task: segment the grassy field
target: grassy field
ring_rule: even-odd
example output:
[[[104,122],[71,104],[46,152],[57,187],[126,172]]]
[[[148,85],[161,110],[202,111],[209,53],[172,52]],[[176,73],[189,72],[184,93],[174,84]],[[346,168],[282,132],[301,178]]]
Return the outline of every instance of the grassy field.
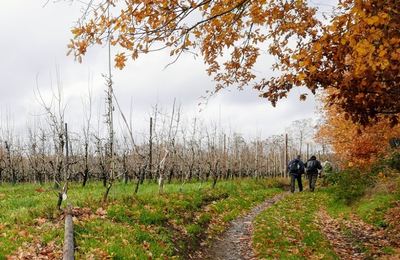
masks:
[[[133,184],[116,183],[110,193],[110,199],[106,205],[101,202],[104,191],[101,183],[92,183],[84,188],[74,183],[70,188],[67,202],[73,205],[77,259],[99,259],[103,258],[124,259],[162,259],[166,256],[170,259],[186,259],[202,243],[206,243],[225,230],[229,222],[264,200],[282,191],[277,180],[257,180],[245,179],[233,181],[219,182],[214,190],[209,183],[166,184],[164,195],[158,195],[158,186],[152,183],[142,185],[138,195],[133,195]],[[395,230],[398,221],[388,218],[399,206],[400,192],[386,183],[372,189],[363,197],[350,205],[335,199],[334,188],[319,189],[316,193],[307,192],[291,194],[259,215],[254,224],[254,247],[261,259],[281,258],[286,259],[338,259],[333,247],[324,234],[316,218],[322,210],[341,225],[347,220],[352,221],[355,217],[383,231]],[[40,254],[56,258],[62,253],[63,225],[63,214],[56,209],[57,193],[49,186],[26,184],[17,186],[0,185],[0,260],[10,256],[29,257]],[[381,250],[389,253],[394,252],[393,248],[388,247]],[[368,248],[359,247],[368,253]]]
[[[158,195],[155,183],[142,185],[138,195],[133,194],[134,186],[116,182],[110,193],[109,203],[105,204],[100,203],[104,190],[100,183],[92,183],[84,188],[77,184],[71,186],[66,200],[74,206],[75,238],[78,258],[100,258],[111,257],[115,259],[141,259],[169,257],[180,259],[185,257],[198,246],[200,241],[208,240],[224,230],[228,222],[255,205],[282,191],[276,187],[276,182],[271,180],[238,180],[218,183],[215,189],[210,188],[210,183],[166,184],[164,195]],[[0,260],[9,255],[47,253],[59,256],[62,247],[63,229],[62,213],[55,209],[57,196],[53,188],[29,184],[12,186],[6,185],[0,186]]]
[[[355,220],[363,222],[366,230],[371,229],[368,225],[372,225],[377,232],[381,232],[390,239],[399,240],[391,235],[399,234],[395,219],[400,216],[393,215],[395,210],[399,211],[400,193],[398,186],[394,187],[393,182],[382,183],[368,191],[366,195],[349,206],[342,201],[335,199],[335,188],[320,189],[314,193],[307,191],[286,196],[283,200],[260,214],[255,221],[255,232],[253,240],[256,251],[261,259],[339,259],[333,249],[332,244],[323,233],[323,229],[318,221],[318,215],[321,211],[325,212],[345,231],[342,235],[349,240],[358,240],[357,234],[351,234],[348,224]],[[390,254],[396,251],[389,246],[371,249],[366,246],[355,245],[356,249],[368,257],[375,258],[371,254]],[[376,232],[371,230],[370,233]]]

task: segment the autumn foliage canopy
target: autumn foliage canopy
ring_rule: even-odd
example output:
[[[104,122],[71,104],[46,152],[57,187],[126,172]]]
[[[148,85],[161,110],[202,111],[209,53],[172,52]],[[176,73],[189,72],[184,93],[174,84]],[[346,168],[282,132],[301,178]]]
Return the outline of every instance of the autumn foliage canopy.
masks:
[[[398,138],[400,135],[400,125],[392,126],[391,127],[389,119],[381,118],[374,125],[363,126],[346,119],[344,115],[339,109],[334,106],[328,106],[325,110],[326,122],[320,127],[316,136],[320,143],[327,144],[333,149],[337,158],[336,158],[341,167],[351,167],[368,168],[378,160],[390,153],[390,147],[389,143],[392,138]]]
[[[171,0],[105,0],[96,2],[92,1],[76,27],[72,29],[73,37],[69,45],[69,50],[79,61],[86,54],[88,47],[109,42],[113,45],[117,45],[121,51],[115,55],[115,66],[123,69],[128,58],[135,59],[141,54],[168,48],[171,55],[177,58],[184,52],[200,54],[207,66],[207,72],[216,81],[216,91],[229,86],[244,87],[249,85],[260,91],[260,95],[267,99],[275,105],[278,100],[286,96],[293,87],[305,86],[314,93],[318,89],[329,89],[328,103],[333,104],[344,113],[345,117],[365,125],[383,118],[393,125],[397,124],[400,107],[399,97],[400,92],[400,3],[395,0],[343,0],[339,2],[330,16],[323,18],[317,7],[307,1],[265,0],[252,1],[248,0]],[[276,61],[272,68],[279,72],[276,77],[264,77],[256,74],[254,68],[261,55],[267,52],[274,56]],[[303,94],[299,97],[304,100],[307,96]]]

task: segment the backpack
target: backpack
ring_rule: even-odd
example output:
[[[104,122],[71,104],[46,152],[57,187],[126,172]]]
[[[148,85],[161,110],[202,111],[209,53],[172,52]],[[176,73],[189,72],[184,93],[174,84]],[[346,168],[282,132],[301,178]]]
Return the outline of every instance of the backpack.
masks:
[[[290,162],[289,168],[289,172],[292,173],[298,173],[300,169],[299,161],[296,160],[294,161],[291,163]]]
[[[318,172],[318,167],[317,160],[310,160],[307,162],[306,169],[307,173]]]

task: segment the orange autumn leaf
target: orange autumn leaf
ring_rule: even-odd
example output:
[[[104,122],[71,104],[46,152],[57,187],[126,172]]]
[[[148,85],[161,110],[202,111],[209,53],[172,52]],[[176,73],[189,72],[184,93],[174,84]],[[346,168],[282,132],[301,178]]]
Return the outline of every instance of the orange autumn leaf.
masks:
[[[120,53],[116,55],[114,60],[115,62],[115,67],[116,67],[121,70],[125,67],[125,63],[127,59],[126,58],[125,53]]]

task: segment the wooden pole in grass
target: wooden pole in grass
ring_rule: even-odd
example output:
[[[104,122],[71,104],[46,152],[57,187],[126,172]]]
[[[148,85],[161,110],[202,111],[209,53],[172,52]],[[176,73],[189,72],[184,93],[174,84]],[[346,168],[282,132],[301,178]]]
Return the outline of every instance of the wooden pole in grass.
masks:
[[[149,146],[149,153],[148,176],[146,176],[150,179],[152,179],[152,172],[153,154],[153,119],[154,118],[150,117],[150,126]]]
[[[289,160],[288,151],[288,135],[286,132],[285,137],[285,146],[284,163],[284,177],[289,177],[288,170],[288,164]]]
[[[63,256],[63,260],[74,260],[74,242],[73,225],[72,214],[72,210],[70,205],[69,204],[65,212],[65,230],[64,239]]]

